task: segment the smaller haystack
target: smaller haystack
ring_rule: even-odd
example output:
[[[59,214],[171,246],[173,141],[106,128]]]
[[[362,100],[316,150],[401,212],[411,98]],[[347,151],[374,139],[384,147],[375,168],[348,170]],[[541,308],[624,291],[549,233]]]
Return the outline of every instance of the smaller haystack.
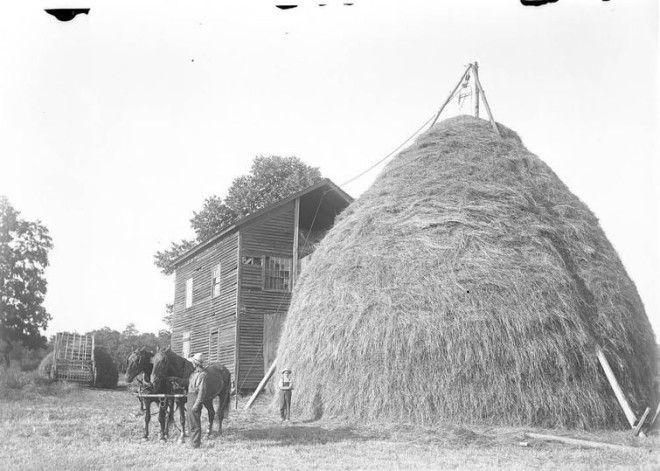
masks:
[[[52,370],[54,354],[53,352],[50,352],[42,359],[37,369],[38,375],[44,378],[52,378]]]
[[[95,347],[94,352],[96,375],[96,380],[92,386],[99,388],[112,389],[116,388],[118,381],[118,369],[109,353],[102,347]]]

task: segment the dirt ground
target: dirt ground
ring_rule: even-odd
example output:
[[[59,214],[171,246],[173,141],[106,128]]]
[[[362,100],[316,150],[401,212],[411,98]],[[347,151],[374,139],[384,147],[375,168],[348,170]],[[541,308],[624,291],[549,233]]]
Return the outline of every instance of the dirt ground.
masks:
[[[636,446],[635,450],[622,452],[597,449],[586,449],[525,439],[523,432],[544,430],[450,426],[440,428],[427,428],[390,424],[368,426],[329,419],[307,422],[295,419],[285,427],[267,407],[268,398],[262,396],[253,409],[246,411],[241,408],[247,398],[242,398],[238,410],[232,409],[222,437],[203,438],[202,447],[196,450],[176,442],[176,429],[167,443],[158,441],[158,420],[152,420],[150,441],[142,441],[143,417],[136,415],[139,405],[133,393],[124,389],[112,391],[73,388],[64,395],[33,396],[0,400],[0,461],[3,469],[107,469],[127,468],[150,469],[264,469],[491,469],[495,468],[590,469],[634,468],[639,469],[660,469],[660,437],[634,438],[630,432],[612,432],[593,434],[557,430],[549,432]],[[204,410],[202,426],[206,427],[206,414]]]

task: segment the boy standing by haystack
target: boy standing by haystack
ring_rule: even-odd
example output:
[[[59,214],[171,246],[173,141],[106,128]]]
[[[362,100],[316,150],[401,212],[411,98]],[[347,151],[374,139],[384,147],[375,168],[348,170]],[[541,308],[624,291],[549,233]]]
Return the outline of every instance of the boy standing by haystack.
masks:
[[[292,372],[290,368],[284,368],[281,373],[281,377],[278,384],[279,388],[279,399],[280,413],[282,422],[286,421],[290,421],[291,398],[292,396],[293,382],[291,376]]]

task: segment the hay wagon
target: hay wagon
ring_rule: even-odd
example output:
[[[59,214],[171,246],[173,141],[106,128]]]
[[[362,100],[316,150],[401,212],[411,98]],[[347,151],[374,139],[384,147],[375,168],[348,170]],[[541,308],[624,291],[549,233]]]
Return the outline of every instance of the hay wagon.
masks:
[[[91,385],[95,384],[97,375],[94,356],[95,342],[94,335],[82,335],[74,333],[61,332],[56,334],[53,363],[50,377],[60,380],[75,382]]]

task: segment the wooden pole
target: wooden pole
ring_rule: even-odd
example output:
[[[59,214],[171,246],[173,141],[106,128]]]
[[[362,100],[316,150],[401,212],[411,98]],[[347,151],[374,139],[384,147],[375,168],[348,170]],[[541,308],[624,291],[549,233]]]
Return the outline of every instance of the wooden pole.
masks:
[[[273,374],[276,368],[277,364],[277,357],[271,365],[254,392],[245,406],[244,409],[249,409],[267,383],[270,378]]]
[[[525,436],[535,439],[559,442],[574,445],[595,448],[599,448],[610,449],[629,452],[632,451],[639,451],[640,448],[624,445],[614,444],[602,442],[597,442],[588,440],[544,434],[532,433],[525,433]]]
[[[621,388],[601,348],[597,347],[596,353],[602,368],[625,415],[631,427],[634,428],[636,424],[636,417],[629,404],[622,389]],[[645,437],[646,435],[640,431],[639,436]]]
[[[656,409],[656,411],[649,425],[649,427],[647,430],[647,431],[651,431],[653,429],[657,419],[660,414],[660,403],[659,403]]]
[[[473,94],[474,112],[474,116],[478,118],[479,116],[479,107],[480,93],[476,78],[478,77],[478,62],[475,61],[472,65],[473,85]]]
[[[234,371],[235,393],[235,409],[238,409],[239,393],[239,347],[240,337],[239,333],[240,325],[241,295],[241,281],[242,271],[241,248],[241,232],[239,229],[237,236],[237,269],[236,292],[235,307],[236,311],[235,334],[235,354]]]
[[[299,226],[300,204],[300,198],[296,198],[294,202],[294,224],[293,231],[294,229],[293,240],[293,251],[292,270],[291,289],[295,285],[298,275],[298,259],[299,255],[298,251],[299,239]]]
[[[430,128],[435,124],[439,117],[441,113],[453,97],[456,92],[462,83],[464,79],[468,73],[471,69],[471,63],[465,70],[457,84],[452,91],[446,100],[440,108],[436,114],[434,118],[429,127]]]
[[[481,98],[483,99],[486,110],[490,120],[492,126],[494,130],[499,137],[502,137],[498,127],[494,119],[483,88],[480,82],[478,75],[475,75],[474,79],[476,84],[479,89]]]
[[[650,408],[648,406],[645,411],[639,420],[637,424],[633,429],[634,436],[638,436],[641,432],[641,428],[642,428],[647,417],[650,412]]]

